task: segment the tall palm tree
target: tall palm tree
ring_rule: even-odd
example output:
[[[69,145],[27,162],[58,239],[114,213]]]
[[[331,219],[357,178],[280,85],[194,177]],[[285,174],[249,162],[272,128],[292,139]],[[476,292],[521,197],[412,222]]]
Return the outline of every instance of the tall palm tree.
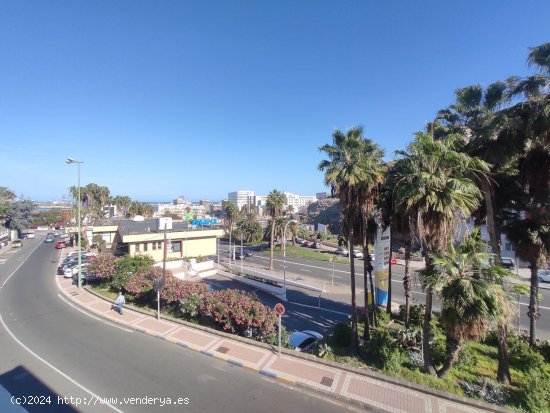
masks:
[[[270,250],[270,256],[269,269],[272,270],[273,268],[274,248],[275,228],[276,223],[276,219],[281,216],[284,208],[285,198],[283,192],[273,189],[268,195],[266,201],[266,212],[271,218]]]
[[[225,229],[229,235],[229,248],[232,252],[232,243],[231,245],[232,240],[233,226],[238,220],[240,216],[239,211],[236,205],[228,201],[223,201],[222,206],[223,210],[225,214],[224,223]]]
[[[364,146],[362,140],[363,128],[355,127],[343,133],[338,130],[333,131],[333,145],[325,144],[318,149],[329,158],[319,162],[318,170],[324,173],[324,183],[331,188],[331,193],[339,197],[341,208],[343,229],[349,244],[350,252],[353,248],[353,243],[356,238],[354,231],[357,223],[361,221],[361,200],[360,195],[361,185],[365,181],[366,173],[363,163],[363,150]],[[350,259],[351,303],[351,352],[355,354],[358,350],[358,334],[356,309],[355,272],[354,259]]]
[[[476,157],[472,157],[461,151],[464,141],[460,135],[452,134],[434,141],[430,134],[419,132],[407,152],[402,152],[403,166],[409,173],[396,182],[396,206],[415,214],[416,232],[423,248],[426,265],[424,272],[424,279],[435,272],[432,255],[439,249],[443,250],[447,247],[457,220],[463,216],[467,216],[478,207],[482,195],[477,185],[470,177],[474,173],[483,174],[489,170],[488,164]],[[425,368],[428,373],[436,375],[430,351],[430,327],[433,299],[433,286],[425,282],[426,303],[423,326],[423,352]]]
[[[441,319],[445,327],[447,339],[447,357],[442,367],[438,372],[439,377],[444,378],[458,359],[458,354],[465,340],[479,341],[484,337],[489,321],[497,319],[501,313],[502,304],[507,300],[500,281],[506,276],[510,275],[509,271],[500,266],[495,264],[494,254],[490,253],[487,244],[482,240],[478,228],[469,235],[456,247],[450,242],[447,251],[437,251],[433,257],[435,272],[427,274],[425,282],[436,292],[441,301]]]

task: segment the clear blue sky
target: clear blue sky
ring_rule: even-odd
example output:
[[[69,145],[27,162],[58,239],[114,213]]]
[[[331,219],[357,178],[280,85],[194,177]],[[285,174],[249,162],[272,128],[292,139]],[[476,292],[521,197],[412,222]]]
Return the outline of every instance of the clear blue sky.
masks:
[[[332,130],[364,125],[366,135],[379,143],[391,159],[394,150],[405,148],[414,133],[454,100],[454,89],[476,83],[485,85],[505,77],[532,73],[526,65],[527,48],[550,41],[549,0],[393,1],[250,0],[246,1],[30,0],[3,0],[0,5],[0,184],[36,201],[68,197],[67,187],[77,184],[76,166],[64,164],[67,157],[83,160],[81,184],[92,182],[109,187],[113,195],[126,195],[138,200],[169,200],[181,195],[191,200],[221,200],[232,190],[250,189],[264,195],[274,188],[309,196],[325,189],[317,165],[322,157],[316,148],[331,141]]]

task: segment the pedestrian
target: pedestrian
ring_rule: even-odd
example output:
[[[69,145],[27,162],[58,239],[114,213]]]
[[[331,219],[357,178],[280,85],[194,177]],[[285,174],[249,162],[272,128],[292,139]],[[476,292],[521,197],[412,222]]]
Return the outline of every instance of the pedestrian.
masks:
[[[125,303],[125,298],[121,291],[120,293],[119,291],[119,295],[117,298],[116,303],[118,306],[118,310],[121,316],[123,313],[123,306]]]

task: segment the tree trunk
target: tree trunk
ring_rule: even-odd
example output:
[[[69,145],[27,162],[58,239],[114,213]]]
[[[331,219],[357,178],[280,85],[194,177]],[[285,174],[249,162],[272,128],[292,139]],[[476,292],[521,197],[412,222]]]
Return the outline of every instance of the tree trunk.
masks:
[[[365,318],[363,340],[370,340],[370,317],[369,312],[370,314],[368,303],[368,294],[369,296],[367,280],[368,274],[368,268],[367,268],[370,264],[370,260],[365,262],[364,269],[364,298],[365,302],[364,309],[364,314]],[[363,238],[363,251],[364,257],[369,257],[368,243],[365,235]]]
[[[436,371],[433,362],[430,345],[430,324],[432,316],[432,312],[433,292],[431,287],[426,288],[426,303],[423,323],[422,332],[423,335],[422,340],[422,346],[425,372],[432,375],[436,375]]]
[[[530,326],[529,343],[533,348],[536,344],[536,322],[539,317],[538,295],[539,287],[537,260],[532,260],[530,264],[531,274],[530,296],[529,307],[528,315],[530,320]]]
[[[392,304],[391,306],[392,298],[392,253],[393,237],[393,233],[392,226],[390,226],[390,249],[389,253],[388,272],[388,294],[386,310],[389,315],[391,315],[392,311]]]
[[[275,223],[275,219],[273,216],[271,228],[270,251],[270,259],[269,270],[272,270],[273,268],[274,248],[274,243]]]
[[[355,274],[354,262],[353,258],[350,262],[350,270],[351,292],[351,339],[350,350],[352,354],[358,354],[358,330],[357,326],[356,303]],[[353,229],[352,222],[349,222],[349,246],[351,250],[352,245],[353,235]]]
[[[411,248],[412,241],[409,235],[405,242],[405,265],[403,283],[404,287],[405,299],[405,325],[408,329],[410,325],[410,306],[412,291],[412,280],[410,270]]]
[[[370,282],[370,289],[372,304],[372,325],[375,329],[377,326],[376,306],[375,301],[376,297],[375,292],[372,274],[373,270],[372,264],[370,262],[370,254],[367,259],[368,259],[369,265],[368,264],[369,269],[368,274]]]
[[[493,203],[492,190],[490,182],[486,178],[482,178],[480,186],[484,196],[486,209],[486,220],[487,228],[489,236],[489,241],[492,251],[495,256],[496,261],[499,265],[501,263],[499,239],[497,236],[497,233],[495,224]]]
[[[506,323],[502,320],[498,322],[498,365],[497,378],[498,382],[508,385],[511,383],[511,376],[509,363],[508,346],[507,342],[508,334],[508,327]]]
[[[445,378],[448,374],[450,370],[453,366],[458,360],[460,350],[462,346],[462,340],[458,340],[454,338],[447,336],[446,341],[446,359],[443,366],[437,373],[438,377]]]

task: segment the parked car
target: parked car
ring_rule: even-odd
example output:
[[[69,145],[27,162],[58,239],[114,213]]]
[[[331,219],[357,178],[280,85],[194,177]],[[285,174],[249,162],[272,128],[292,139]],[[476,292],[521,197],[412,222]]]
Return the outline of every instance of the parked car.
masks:
[[[503,267],[508,269],[511,270],[516,270],[516,266],[514,261],[513,258],[507,257],[501,257],[501,262]]]
[[[345,248],[341,247],[335,251],[335,254],[344,256],[348,256],[349,254],[349,250]]]
[[[252,251],[249,249],[245,249],[244,252],[243,251],[245,257],[252,257],[254,255]]]
[[[541,282],[550,282],[550,270],[539,270],[538,275],[540,283]]]
[[[390,262],[392,265],[397,264],[397,258],[392,258],[390,261]]]
[[[311,247],[315,244],[311,241],[306,240],[300,244],[304,247]]]
[[[24,238],[27,239],[34,239],[36,236],[35,232],[31,231],[27,231],[29,232],[24,233]]]
[[[17,239],[13,241],[11,246],[13,247],[11,248],[21,248],[23,246],[23,242],[21,240]]]
[[[92,274],[88,274],[87,270],[86,268],[82,268],[81,274],[81,278],[82,284],[86,284],[94,282],[99,281],[99,278]],[[76,275],[73,275],[73,283],[76,285],[78,282],[78,274],[74,274]]]
[[[353,254],[354,258],[362,258],[364,257],[363,253],[357,250],[353,250]]]
[[[300,331],[293,332],[290,336],[288,340],[289,344],[293,347],[295,351],[304,352],[313,350],[315,346],[319,341],[323,339],[322,335],[316,332],[308,330]]]
[[[55,248],[58,249],[67,248],[67,243],[64,241],[57,241],[55,245]]]
[[[238,249],[236,252],[235,250],[235,259],[238,260],[244,259],[246,256],[246,255],[243,251],[243,255]]]
[[[69,234],[64,232],[65,233],[61,233],[60,235],[60,239],[65,240],[69,239],[70,238]]]
[[[76,266],[71,266],[64,269],[64,274],[63,272],[64,278],[73,278],[74,275],[78,276],[78,265],[74,265]],[[85,263],[81,265],[81,273],[85,272],[85,270],[88,264],[86,263]]]

